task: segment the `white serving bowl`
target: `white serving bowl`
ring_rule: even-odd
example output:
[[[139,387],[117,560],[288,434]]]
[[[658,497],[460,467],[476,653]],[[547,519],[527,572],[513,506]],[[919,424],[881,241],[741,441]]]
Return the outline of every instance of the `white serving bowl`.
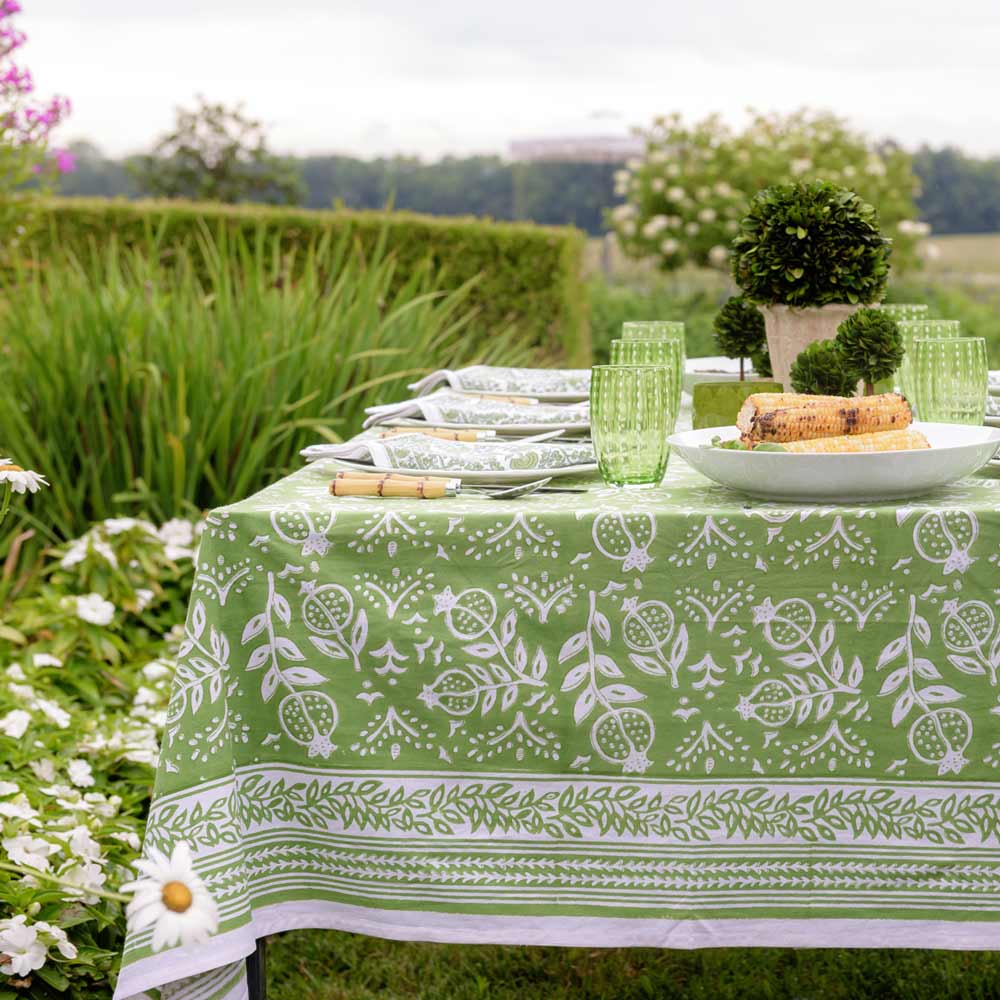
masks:
[[[731,450],[707,447],[716,436],[726,440],[740,437],[735,425],[674,433],[668,442],[695,469],[716,482],[762,499],[810,502],[864,502],[908,498],[923,494],[973,473],[989,461],[1000,446],[1000,428],[942,423],[916,422],[912,425],[924,433],[932,448],[907,451],[872,453],[804,454]]]

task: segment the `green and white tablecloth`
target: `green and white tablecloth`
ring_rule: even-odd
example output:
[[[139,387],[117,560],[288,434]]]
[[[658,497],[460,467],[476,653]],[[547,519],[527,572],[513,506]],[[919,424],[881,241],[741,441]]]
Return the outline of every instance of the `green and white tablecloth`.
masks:
[[[394,938],[463,942],[668,947],[759,945],[995,948],[1000,939],[999,483],[980,476],[908,505],[831,508],[754,503],[707,482],[675,458],[661,489],[627,493],[597,485],[584,494],[536,496],[505,504],[472,497],[429,502],[329,497],[330,461],[307,467],[252,498],[212,513],[204,536],[146,843],[165,849],[185,838],[221,911],[220,933],[206,946],[151,954],[149,931],[130,937],[117,996],[126,997],[184,977],[163,996],[203,1000],[243,995],[242,959],[265,934],[298,927],[340,928]]]

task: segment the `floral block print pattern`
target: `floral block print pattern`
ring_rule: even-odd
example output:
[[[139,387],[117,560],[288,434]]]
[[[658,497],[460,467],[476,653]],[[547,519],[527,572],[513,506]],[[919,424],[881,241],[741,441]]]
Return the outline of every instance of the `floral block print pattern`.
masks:
[[[591,373],[589,369],[541,369],[502,367],[478,365],[466,367],[457,371],[440,370],[409,386],[413,390],[422,394],[439,385],[444,384],[463,392],[507,393],[534,396],[560,396],[585,398],[589,395]]]
[[[206,948],[153,954],[147,931],[129,939],[119,997],[173,982],[170,997],[224,996],[243,987],[238,963],[262,934],[297,926],[338,927],[397,938],[601,945],[831,944],[993,948],[1000,924],[1000,483],[982,475],[901,506],[824,507],[756,502],[709,483],[675,459],[661,488],[634,495],[590,481],[586,493],[529,497],[501,506],[473,496],[431,502],[328,497],[335,462],[316,462],[252,498],[209,515],[227,529],[204,535],[147,838],[149,849],[190,841],[196,866],[220,905],[221,932]]]

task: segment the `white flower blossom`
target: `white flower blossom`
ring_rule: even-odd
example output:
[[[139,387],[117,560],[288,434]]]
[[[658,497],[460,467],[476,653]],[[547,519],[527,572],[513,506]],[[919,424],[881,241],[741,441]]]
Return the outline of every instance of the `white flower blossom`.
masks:
[[[154,682],[161,679],[169,677],[173,674],[173,667],[161,660],[153,660],[144,666],[141,671],[144,678],[149,681]]]
[[[676,202],[684,201],[686,197],[686,193],[682,187],[676,185],[669,188],[666,193],[666,197],[671,201]]]
[[[67,772],[73,785],[80,787],[88,787],[93,786],[95,782],[93,776],[91,764],[87,761],[80,758],[70,760],[67,766]]]
[[[20,739],[23,735],[31,721],[31,716],[29,712],[20,709],[16,709],[7,713],[0,721],[0,731],[5,735],[14,739]]]
[[[110,834],[111,838],[124,843],[133,850],[136,851],[140,850],[141,842],[138,834],[133,831],[117,831]]]
[[[102,523],[103,530],[109,535],[116,535],[130,530],[138,526],[139,522],[135,518],[127,517],[111,518],[105,519]]]
[[[698,219],[703,223],[709,224],[715,221],[718,216],[714,208],[709,207],[705,207],[698,211]]]
[[[804,157],[792,159],[790,163],[790,171],[794,176],[798,176],[807,172],[813,167],[813,161],[808,158]]]
[[[29,767],[38,779],[47,782],[54,782],[56,773],[54,762],[48,758],[41,758],[43,759],[29,761]]]
[[[671,238],[667,238],[660,242],[660,251],[666,256],[670,256],[676,253],[680,246],[679,242],[675,239]]]
[[[0,801],[0,816],[4,816],[13,819],[32,820],[38,817],[38,812],[31,807],[26,797],[22,794],[11,800]]]
[[[16,794],[20,791],[20,786],[14,782],[4,780],[0,780],[0,797]]]
[[[27,917],[23,914],[0,922],[0,972],[7,976],[26,976],[44,965],[47,957],[47,948],[38,938],[36,928],[26,926]]]
[[[61,928],[49,924],[43,921],[34,923],[33,928],[44,938],[50,938],[49,945],[54,945],[63,957],[74,960],[78,955],[78,950],[68,939],[66,932]]]
[[[93,894],[93,890],[100,890],[108,877],[98,865],[90,861],[85,861],[74,865],[58,874],[64,884],[63,893],[73,898],[80,898],[87,904],[97,903],[99,897]]]
[[[26,680],[26,675],[22,667],[19,663],[13,663],[5,669],[5,675],[10,678],[17,681]]]
[[[50,485],[43,476],[33,471],[25,470],[5,459],[0,465],[0,483],[7,483],[13,492],[23,494],[27,492],[36,493],[40,487]]]
[[[38,668],[49,666],[58,668],[63,666],[63,661],[54,655],[47,653],[37,653],[33,655],[33,665]]]
[[[88,623],[100,626],[106,626],[112,621],[115,611],[115,606],[96,593],[76,597],[76,612],[77,616]]]
[[[48,841],[25,834],[2,840],[2,847],[14,864],[32,868],[42,871],[48,871],[50,867],[49,855],[58,852],[58,847]]]
[[[32,707],[37,709],[59,728],[63,729],[68,728],[71,720],[70,714],[53,701],[47,699],[37,698],[32,702]]]
[[[700,226],[698,222],[694,221],[689,221],[685,227],[685,233],[690,236],[696,235],[700,230]]]
[[[202,943],[218,930],[218,912],[215,902],[202,881],[194,871],[189,846],[184,842],[178,842],[169,857],[155,849],[150,849],[150,858],[138,861],[137,866],[143,877],[121,887],[123,891],[135,893],[126,910],[130,932],[134,933],[153,925],[152,950],[156,951],[179,944],[184,946]]]
[[[77,825],[72,830],[56,835],[68,842],[69,851],[77,857],[87,860],[94,861],[102,861],[102,853],[99,844],[92,836],[88,828],[82,825]]]
[[[865,172],[872,176],[884,176],[887,171],[884,163],[881,158],[876,155],[872,155],[866,164],[865,168]]]
[[[672,162],[666,166],[665,172],[668,177],[674,179],[680,176],[681,172],[679,164]]]

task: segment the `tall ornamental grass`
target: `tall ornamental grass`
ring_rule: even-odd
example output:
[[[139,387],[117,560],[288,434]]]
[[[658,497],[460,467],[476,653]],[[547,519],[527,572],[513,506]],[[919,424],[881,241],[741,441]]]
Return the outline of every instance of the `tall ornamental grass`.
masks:
[[[143,514],[159,521],[243,498],[300,464],[299,449],[310,442],[345,438],[359,429],[365,405],[406,397],[406,383],[438,367],[477,363],[530,363],[530,351],[518,345],[515,330],[482,330],[468,304],[469,283],[449,292],[436,292],[431,267],[417,268],[401,284],[392,253],[382,242],[366,255],[347,236],[319,238],[292,257],[272,236],[238,237],[206,234],[186,250],[160,246],[153,234],[145,247],[124,249],[112,242],[75,257],[68,250],[21,267],[0,298],[0,451],[17,455],[20,464],[44,471],[54,487],[33,504],[30,522],[42,536],[52,540],[80,535],[91,521],[117,514]]]

